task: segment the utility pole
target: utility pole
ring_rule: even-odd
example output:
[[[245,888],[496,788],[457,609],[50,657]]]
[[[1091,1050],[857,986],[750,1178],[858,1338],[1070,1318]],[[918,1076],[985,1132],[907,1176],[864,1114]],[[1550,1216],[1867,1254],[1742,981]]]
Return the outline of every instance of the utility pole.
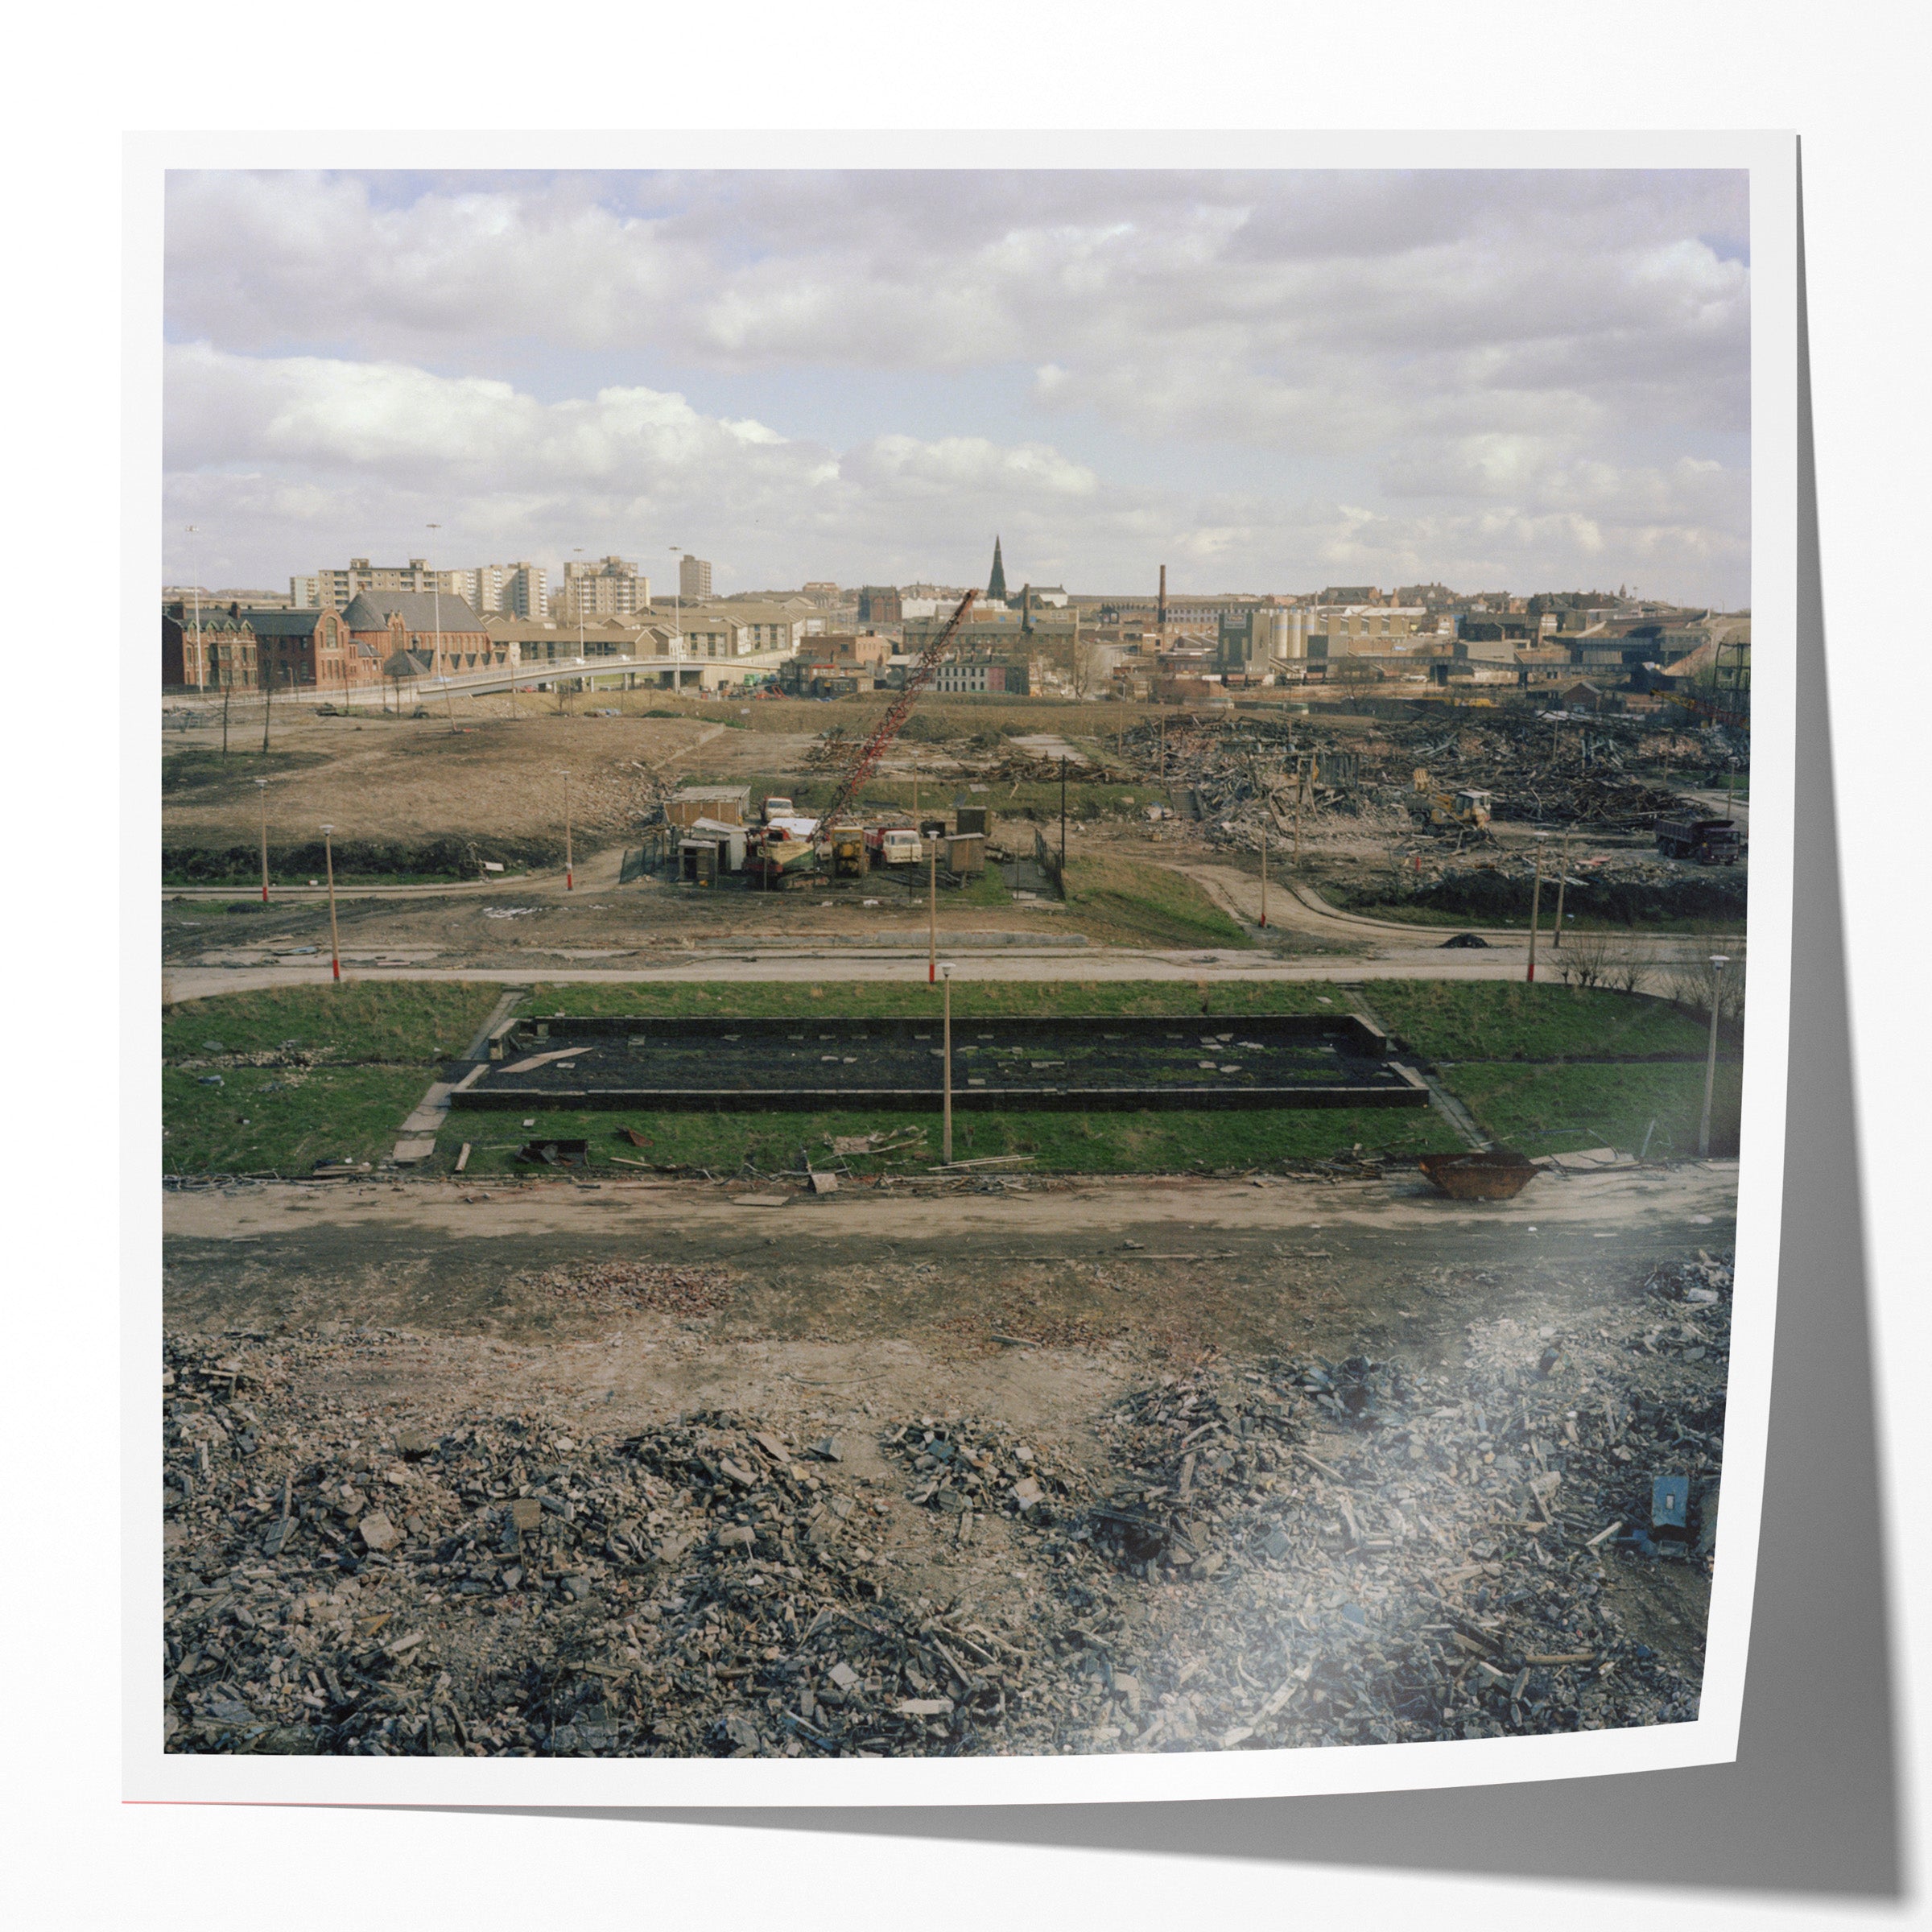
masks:
[[[332,826],[324,824],[321,828],[325,840],[325,865],[330,923],[332,981],[339,984],[341,977],[336,901],[333,883],[332,837]]]
[[[1067,827],[1067,761],[1063,755],[1060,761],[1060,817],[1059,858],[1063,893],[1064,890],[1064,875],[1066,862]]]
[[[950,986],[952,966],[949,961],[943,968],[943,1113],[942,1163],[950,1164],[953,1157],[952,1125],[952,1074],[951,1050]]]
[[[1535,976],[1543,847],[1542,842],[1545,835],[1538,833],[1535,852],[1535,873],[1533,890],[1532,923],[1530,927],[1527,981],[1534,983]]]
[[[938,838],[936,834],[932,840],[930,854],[929,889],[929,985],[936,979],[936,866]]]
[[[1306,771],[1301,758],[1298,756],[1297,761],[1294,857],[1294,864],[1298,872],[1302,861],[1302,830],[1303,799],[1306,789]]]
[[[1570,839],[1575,827],[1567,828],[1563,836],[1560,865],[1558,897],[1552,943],[1553,948],[1560,948],[1563,937],[1564,908],[1567,886],[1567,854]]]
[[[265,778],[258,778],[254,781],[258,786],[261,807],[260,825],[262,873],[262,900],[265,906],[270,902],[270,880],[266,802],[268,780]]]
[[[1710,956],[1711,972],[1710,984],[1711,1016],[1705,1084],[1699,1137],[1699,1157],[1708,1157],[1717,1051],[1722,972],[1728,962],[1728,956]]]
[[[1265,929],[1267,926],[1268,847],[1268,824],[1272,808],[1268,792],[1261,778],[1258,764],[1250,759],[1250,781],[1261,806],[1261,889],[1260,926]]]
[[[574,869],[572,861],[572,844],[569,781],[569,771],[566,769],[559,769],[558,774],[564,779],[564,811],[566,848],[566,890],[574,890]]]
[[[270,749],[270,732],[273,685],[273,666],[262,661],[263,654],[258,648],[258,668],[264,693],[264,733],[262,749],[263,755],[266,756]]]

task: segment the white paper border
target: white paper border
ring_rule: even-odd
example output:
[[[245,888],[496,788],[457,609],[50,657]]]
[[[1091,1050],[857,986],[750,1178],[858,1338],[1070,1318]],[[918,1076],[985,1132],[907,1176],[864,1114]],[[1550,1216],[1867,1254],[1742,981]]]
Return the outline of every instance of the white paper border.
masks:
[[[1735,1757],[1757,1567],[1781,1216],[1792,900],[1796,541],[1796,140],[1791,134],[1734,133],[838,132],[185,134],[130,136],[124,151],[122,609],[134,671],[123,683],[123,929],[131,967],[123,979],[122,1195],[122,1790],[128,1802],[601,1806],[1031,1804],[1244,1798],[1393,1790],[1618,1773],[1727,1761]],[[1538,1736],[1279,1751],[935,1759],[408,1759],[169,1754],[163,1749],[159,1678],[162,1460],[154,1381],[161,1347],[157,901],[152,873],[159,830],[159,755],[143,663],[160,580],[162,191],[168,168],[435,169],[733,167],[1744,169],[1750,173],[1752,700],[1751,963],[1723,1513],[1697,1722]]]

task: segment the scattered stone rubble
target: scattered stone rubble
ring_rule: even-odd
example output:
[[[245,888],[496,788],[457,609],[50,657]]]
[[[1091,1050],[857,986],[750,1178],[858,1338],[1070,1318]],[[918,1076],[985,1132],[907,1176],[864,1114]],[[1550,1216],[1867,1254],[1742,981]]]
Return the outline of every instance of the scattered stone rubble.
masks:
[[[395,1419],[305,1392],[357,1347],[407,1348],[406,1335],[174,1337],[166,1349],[163,1707],[170,1749],[390,1755],[921,1755],[1256,1748],[1483,1736],[1690,1720],[1697,1712],[1701,1635],[1672,1661],[1639,1641],[1619,1607],[1626,1572],[1707,1578],[1715,1545],[1732,1285],[1728,1261],[1703,1255],[1557,1327],[1478,1322],[1453,1368],[1295,1358],[1164,1377],[1117,1402],[1083,1446],[1071,1419],[1052,1447],[984,1420],[924,1417],[886,1427],[880,1444],[920,1528],[846,1462],[848,1443],[713,1411],[619,1437],[533,1410]],[[984,1538],[1021,1584],[1022,1612],[919,1587],[926,1563],[960,1562]],[[1653,1531],[1651,1482],[1659,1475],[1689,1478],[1692,1505],[1682,1532]]]
[[[726,1305],[733,1294],[733,1277],[729,1269],[717,1265],[605,1261],[572,1262],[519,1280],[577,1309],[702,1314]]]

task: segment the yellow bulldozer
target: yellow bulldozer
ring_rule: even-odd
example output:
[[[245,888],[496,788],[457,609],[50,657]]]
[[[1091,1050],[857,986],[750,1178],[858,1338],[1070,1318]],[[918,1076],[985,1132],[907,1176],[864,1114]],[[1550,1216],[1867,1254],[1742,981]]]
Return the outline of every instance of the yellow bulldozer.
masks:
[[[1435,786],[1426,769],[1418,767],[1413,771],[1410,809],[1434,828],[1480,831],[1487,829],[1492,815],[1493,795],[1490,791],[1464,787],[1449,793]]]

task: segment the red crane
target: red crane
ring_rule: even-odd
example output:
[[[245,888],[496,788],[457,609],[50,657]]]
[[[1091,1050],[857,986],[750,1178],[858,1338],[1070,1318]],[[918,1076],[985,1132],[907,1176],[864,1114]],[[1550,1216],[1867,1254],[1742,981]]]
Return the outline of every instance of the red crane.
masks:
[[[886,751],[901,731],[919,696],[931,683],[979,593],[969,588],[945,627],[929,643],[906,677],[903,688],[849,765],[820,821],[821,832],[826,831],[849,808]]]

